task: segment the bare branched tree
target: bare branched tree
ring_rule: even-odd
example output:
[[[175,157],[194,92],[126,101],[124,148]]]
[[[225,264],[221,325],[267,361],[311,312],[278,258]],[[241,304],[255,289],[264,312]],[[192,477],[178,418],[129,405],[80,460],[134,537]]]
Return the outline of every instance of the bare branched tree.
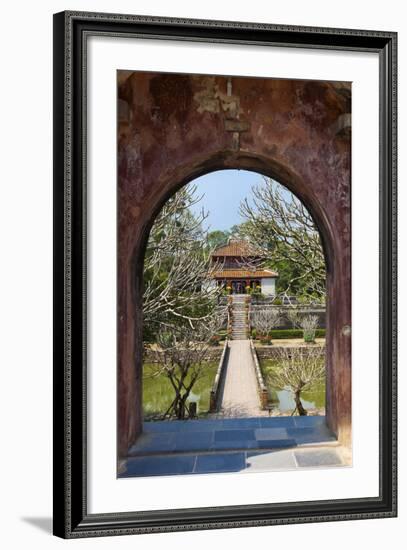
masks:
[[[294,329],[298,329],[300,326],[301,319],[301,315],[300,311],[296,308],[291,308],[286,312],[286,316],[289,321]]]
[[[302,348],[279,348],[277,358],[279,366],[275,371],[268,375],[268,380],[269,384],[281,389],[287,389],[292,392],[296,407],[293,414],[297,411],[300,416],[308,415],[301,402],[301,392],[309,388],[316,383],[323,381],[325,375],[324,348]]]
[[[272,329],[276,327],[280,322],[280,314],[279,310],[273,307],[269,306],[268,307],[258,308],[252,309],[251,314],[251,326],[256,329],[256,331],[267,337],[268,341],[270,338],[270,334]]]
[[[315,340],[316,328],[317,330],[319,322],[318,317],[319,316],[307,314],[302,317],[301,322],[301,327],[303,331],[303,337],[305,342],[314,342]]]
[[[183,188],[167,201],[157,218],[152,228],[146,250],[144,265],[144,283],[143,306],[144,324],[153,328],[156,333],[160,327],[173,324],[176,319],[182,322],[186,321],[191,324],[194,320],[210,317],[216,303],[220,290],[212,284],[212,274],[219,266],[211,265],[210,258],[211,251],[206,245],[206,234],[201,226],[207,215],[203,210],[199,216],[192,215],[189,209],[202,199],[196,197],[196,186],[189,185]]]
[[[286,315],[289,320],[294,328],[298,328],[302,329],[303,333],[303,337],[305,342],[314,342],[315,340],[316,329],[318,328],[319,322],[318,316],[307,313],[304,313],[295,308],[289,309]]]
[[[162,418],[174,416],[178,419],[184,419],[191,415],[188,403],[188,399],[195,384],[203,374],[206,366],[211,337],[220,329],[224,322],[227,314],[227,308],[218,306],[212,313],[210,318],[183,324],[168,326],[157,335],[157,344],[154,348],[156,370],[153,372],[153,376],[165,375],[169,380],[174,392],[174,398]]]
[[[253,196],[251,200],[245,199],[241,205],[240,210],[246,221],[240,227],[241,235],[249,240],[256,249],[258,257],[268,261],[280,274],[284,271],[289,273],[283,293],[289,295],[301,293],[319,300],[325,300],[325,281],[326,273],[324,256],[319,234],[311,216],[300,200],[287,191],[283,191],[281,186],[270,178],[264,177],[262,185],[253,187]]]

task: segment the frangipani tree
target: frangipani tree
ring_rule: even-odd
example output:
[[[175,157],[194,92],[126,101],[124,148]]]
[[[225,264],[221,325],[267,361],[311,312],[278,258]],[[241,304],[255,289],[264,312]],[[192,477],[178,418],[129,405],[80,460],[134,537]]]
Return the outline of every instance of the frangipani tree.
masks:
[[[191,213],[191,208],[201,200],[196,195],[196,186],[189,185],[184,187],[168,200],[157,217],[152,227],[147,245],[144,263],[143,318],[146,335],[156,334],[166,326],[187,322],[192,326],[193,321],[210,318],[216,306],[220,289],[211,285],[212,273],[219,266],[211,265],[210,258],[211,250],[207,243],[207,235],[201,226],[207,215],[203,210],[197,217]]]
[[[190,409],[188,403],[188,399],[195,384],[203,374],[207,363],[208,351],[212,335],[219,331],[225,320],[227,313],[227,306],[218,306],[209,318],[175,325],[169,325],[157,334],[157,344],[154,348],[155,362],[156,367],[152,376],[166,375],[173,389],[173,399],[163,417],[174,417],[181,420],[190,416]]]
[[[318,328],[319,320],[317,315],[313,315],[308,313],[304,313],[298,310],[298,308],[294,308],[287,311],[287,316],[289,320],[294,328],[301,328],[303,331],[303,337],[305,342],[311,343],[315,341],[315,336],[317,328]]]
[[[271,339],[271,333],[272,329],[279,325],[280,321],[280,315],[279,310],[275,308],[270,306],[264,306],[266,307],[253,309],[251,313],[251,326],[256,329],[257,332],[260,333],[266,337],[269,342]]]
[[[324,380],[325,372],[324,350],[321,348],[309,348],[299,347],[297,348],[279,348],[277,357],[278,367],[268,375],[270,385],[282,389],[288,389],[293,395],[296,407],[293,412],[297,411],[300,416],[308,415],[301,401],[301,393],[305,390],[309,389],[313,385]]]
[[[239,231],[242,237],[246,237],[251,244],[256,248],[258,255],[272,267],[279,272],[279,285],[285,285],[281,292],[287,295],[303,296],[325,302],[326,291],[325,286],[326,272],[324,255],[319,233],[310,214],[299,199],[289,192],[271,178],[263,177],[263,184],[252,187],[252,198],[244,200],[240,207],[241,215],[246,221],[239,226]]]

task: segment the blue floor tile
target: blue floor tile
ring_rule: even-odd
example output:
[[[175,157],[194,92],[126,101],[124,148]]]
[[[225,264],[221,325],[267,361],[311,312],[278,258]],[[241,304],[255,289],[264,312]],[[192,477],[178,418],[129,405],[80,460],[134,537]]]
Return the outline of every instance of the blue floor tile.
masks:
[[[257,440],[258,447],[261,449],[269,448],[272,449],[280,449],[285,448],[294,447],[298,444],[297,443],[295,439],[276,439],[272,440]]]
[[[209,450],[213,442],[213,431],[208,431],[204,432],[194,432],[193,434],[189,433],[182,432],[174,434],[174,442],[175,444],[174,449],[177,453],[177,451],[182,451]]]
[[[212,431],[216,429],[220,424],[220,420],[190,420],[183,423],[180,427],[179,432],[193,432],[197,431],[199,432],[208,431]]]
[[[231,450],[254,449],[260,448],[256,440],[248,439],[242,439],[244,440],[220,441],[214,441],[209,449],[213,451]]]
[[[143,423],[143,431],[146,433],[157,432],[162,433],[177,432],[181,429],[182,422],[173,420],[175,421],[152,421]]]
[[[136,442],[130,450],[129,454],[142,453],[167,452],[174,450],[175,443],[174,439],[175,435],[174,433],[146,433],[141,436]]]
[[[254,429],[241,429],[229,430],[223,429],[225,430],[215,431],[214,442],[221,441],[235,441],[250,440],[255,440],[255,434]]]
[[[280,428],[274,427],[272,428],[260,428],[255,430],[255,435],[256,439],[266,440],[267,439],[282,439],[287,438],[287,428]]]
[[[245,453],[231,453],[221,454],[217,453],[215,454],[199,455],[197,458],[194,473],[225,472],[236,472],[245,469]]]
[[[215,429],[228,429],[226,430],[251,428],[255,429],[260,427],[260,418],[238,418],[222,419],[219,423],[219,427]]]
[[[142,457],[130,458],[127,461],[125,473],[119,475],[119,477],[142,476],[165,475],[187,474],[192,473],[196,459],[196,455],[160,456]]]
[[[294,417],[290,417],[265,417],[259,419],[261,428],[271,428],[284,427],[282,428],[291,427],[296,427],[294,420]]]
[[[295,422],[296,427],[318,427],[324,425],[326,425],[326,417],[324,416],[295,416],[297,417],[293,417]]]

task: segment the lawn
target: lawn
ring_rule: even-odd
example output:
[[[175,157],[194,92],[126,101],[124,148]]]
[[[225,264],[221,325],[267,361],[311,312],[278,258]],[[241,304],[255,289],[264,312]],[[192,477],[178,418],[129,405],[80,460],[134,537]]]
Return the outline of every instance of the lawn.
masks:
[[[156,377],[150,377],[157,369],[156,365],[146,362],[143,366],[143,410],[145,419],[148,420],[158,417],[166,412],[174,397],[174,391],[168,378],[163,373]],[[208,413],[210,396],[210,392],[217,372],[218,362],[207,362],[204,367],[202,374],[195,384],[189,397],[189,401],[196,401],[198,416],[204,416]]]

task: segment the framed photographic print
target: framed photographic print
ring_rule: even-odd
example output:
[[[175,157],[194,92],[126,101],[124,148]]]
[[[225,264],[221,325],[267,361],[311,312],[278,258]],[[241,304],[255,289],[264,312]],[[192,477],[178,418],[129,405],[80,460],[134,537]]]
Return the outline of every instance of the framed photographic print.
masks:
[[[324,521],[396,516],[396,33],[303,27],[63,11],[54,16],[54,534],[65,538]]]

